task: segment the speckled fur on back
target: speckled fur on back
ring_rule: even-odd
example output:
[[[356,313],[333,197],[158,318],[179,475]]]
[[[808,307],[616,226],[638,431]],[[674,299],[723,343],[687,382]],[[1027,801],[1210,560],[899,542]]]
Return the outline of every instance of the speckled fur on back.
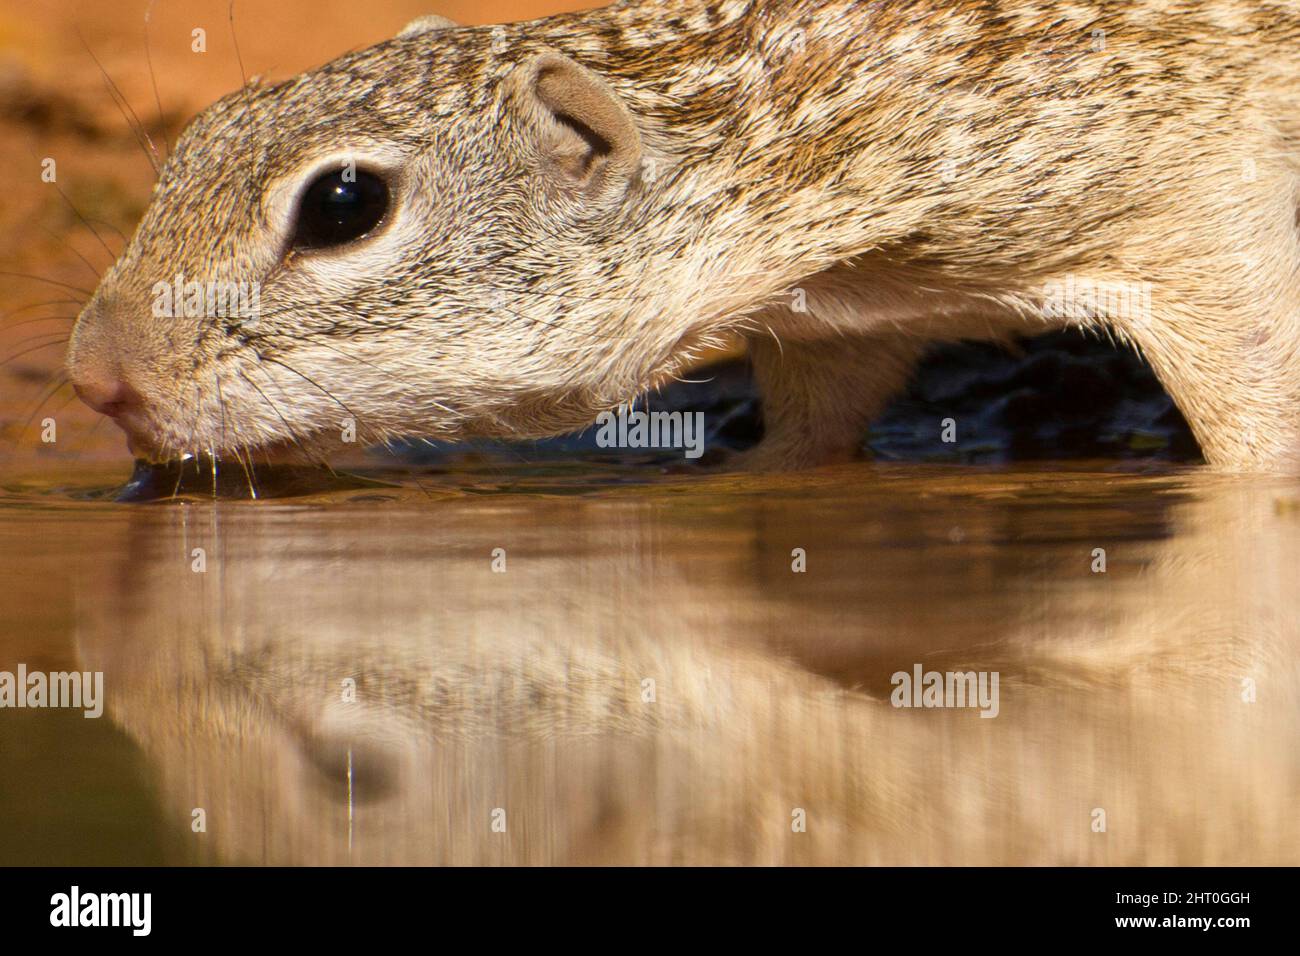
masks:
[[[1001,336],[1073,323],[1102,330],[1141,349],[1187,417],[1211,463],[1232,468],[1287,468],[1300,462],[1300,3],[1259,1],[1077,2],[673,2],[637,2],[511,26],[422,28],[276,85],[249,85],[203,112],[181,138],[136,235],[79,320],[68,361],[75,382],[127,379],[143,401],[123,425],[150,455],[294,444],[324,454],[352,421],[365,441],[393,437],[541,436],[588,426],[596,415],[679,373],[699,350],[733,332],[750,337],[769,432],[750,464],[789,468],[845,458],[930,340]],[[558,125],[535,94],[536,63],[557,53],[635,126],[610,154],[637,160],[624,172],[612,161],[596,188],[572,189],[552,175],[549,154]],[[352,158],[389,171],[396,203],[382,230],[351,247],[303,254],[286,249],[295,189],[312,173]],[[151,288],[175,276],[260,282],[262,308],[255,324],[152,316]],[[1103,299],[1053,308],[1053,294],[1077,288],[1140,290],[1141,308],[1116,310]]]

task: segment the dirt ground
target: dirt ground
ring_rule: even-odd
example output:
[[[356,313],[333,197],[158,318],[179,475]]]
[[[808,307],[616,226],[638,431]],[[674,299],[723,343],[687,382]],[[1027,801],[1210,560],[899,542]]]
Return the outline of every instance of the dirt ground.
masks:
[[[107,73],[154,140],[173,140],[189,119],[211,101],[239,86],[241,77],[226,0],[157,0],[149,22],[150,55],[145,52],[147,0],[0,0],[0,161],[7,173],[0,213],[0,459],[127,459],[122,435],[80,405],[67,385],[56,391],[66,336],[82,300],[129,236],[147,203],[154,176],[149,160],[118,107],[103,75]],[[504,22],[601,5],[547,0],[384,0],[361,4],[346,0],[236,0],[233,23],[246,73],[280,79],[393,35],[420,14],[439,13],[465,24]],[[41,422],[49,415],[57,420],[57,442],[41,442]],[[193,30],[206,30],[206,53],[193,52]],[[55,183],[42,181],[45,159],[55,160]],[[159,91],[156,102],[150,76],[150,56]]]

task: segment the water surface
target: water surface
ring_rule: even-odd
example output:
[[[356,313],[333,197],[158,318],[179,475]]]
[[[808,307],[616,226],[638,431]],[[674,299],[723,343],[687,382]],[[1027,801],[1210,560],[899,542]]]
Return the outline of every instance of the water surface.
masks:
[[[1300,615],[1300,481],[1218,476],[1191,466],[1086,463],[999,468],[861,464],[788,477],[686,476],[576,459],[543,466],[499,462],[418,475],[370,470],[379,485],[252,502],[190,498],[146,504],[113,503],[122,472],[0,474],[0,669],[102,671],[104,717],[54,710],[0,710],[0,863],[753,863],[1158,864],[1300,863]],[[892,675],[914,669],[998,673],[999,713],[891,706]]]

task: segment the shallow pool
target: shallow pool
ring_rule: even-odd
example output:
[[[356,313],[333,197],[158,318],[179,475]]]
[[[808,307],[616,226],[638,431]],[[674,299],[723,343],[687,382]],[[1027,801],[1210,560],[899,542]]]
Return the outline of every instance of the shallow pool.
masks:
[[[1300,481],[1216,476],[1193,467],[1088,464],[1011,469],[863,464],[787,477],[676,475],[577,460],[541,466],[495,462],[457,472],[369,472],[380,484],[256,502],[181,499],[150,504],[112,503],[122,473],[0,475],[0,671],[103,674],[102,717],[65,707],[0,709],[0,863],[780,862],[1161,864],[1300,863],[1300,594]]]

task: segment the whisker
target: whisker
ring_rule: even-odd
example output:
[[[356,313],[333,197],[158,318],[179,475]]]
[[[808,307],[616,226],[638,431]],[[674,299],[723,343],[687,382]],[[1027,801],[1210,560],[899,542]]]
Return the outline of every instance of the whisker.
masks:
[[[259,362],[269,362],[280,366],[302,378],[333,401],[340,405],[354,420],[359,422],[360,418],[343,402],[326,389],[321,386],[312,379],[293,367],[279,360],[262,355],[254,349],[254,353]]]
[[[240,371],[240,377],[260,395],[284,426],[288,433],[290,440],[311,460],[315,459],[300,442],[297,433],[281,413],[278,407],[255,383]]]
[[[17,436],[16,443],[20,445],[27,432],[45,404],[63,388],[70,384],[65,370],[59,369],[48,378],[46,384],[42,386],[42,393]],[[53,385],[49,386],[50,379],[54,379]]]
[[[352,355],[344,351],[314,339],[309,339],[313,345],[323,347],[342,356],[369,366],[387,376],[391,376],[413,388],[420,387],[402,378],[391,371],[358,356]],[[430,397],[431,402],[440,409],[455,417],[462,418],[467,417],[462,413],[457,411]]]
[[[8,271],[0,271],[0,276],[4,276],[20,278],[41,282],[61,287],[65,289],[83,294],[88,298],[93,295],[93,291],[84,289],[70,284],[50,279],[32,274]]]
[[[66,341],[68,337],[65,333],[69,330],[46,330],[48,331],[35,333],[9,344],[17,346],[22,346],[33,343],[41,339],[47,339],[53,337]]]
[[[177,475],[170,498],[174,500],[178,496],[183,477],[183,467],[179,467],[177,470]],[[164,459],[170,457],[165,454]]]
[[[170,157],[170,145],[166,131],[166,123],[161,103],[157,79],[152,60],[149,30],[151,18],[157,0],[150,0],[144,15],[144,33],[146,57],[157,111],[158,127],[163,141],[166,159]]]
[[[255,467],[252,462],[251,453],[249,456],[247,465],[244,464],[244,460],[240,455],[240,450],[237,446],[233,451],[245,474],[246,480],[248,485],[250,496],[253,500],[257,500],[258,496],[253,479],[253,471]]]
[[[221,376],[219,370],[215,376],[215,384],[218,398],[221,420],[221,425],[222,443],[223,447],[228,444],[227,431],[227,414],[221,382]],[[215,466],[214,464],[214,495],[215,493]]]
[[[59,339],[31,347],[10,356],[0,362],[0,368],[25,356],[44,349],[65,344],[67,340],[66,336]]]
[[[97,285],[100,280],[101,276],[99,272],[82,253],[73,246],[70,242],[47,227],[42,226],[43,230],[71,251],[87,268],[95,278]]]
[[[107,420],[107,416],[97,415],[94,424],[86,431],[73,454],[72,463],[73,465],[77,464],[84,453],[91,439],[96,433],[101,425]]]
[[[110,262],[115,261],[117,257],[91,223],[92,221],[83,215],[57,181],[50,183],[81,224],[93,235],[109,257]],[[108,223],[98,220],[92,220],[113,229],[121,236],[120,230]],[[37,154],[29,149],[29,153],[35,158]],[[95,277],[100,278],[97,271]],[[87,297],[92,293],[87,292]]]
[[[49,417],[56,419],[58,415],[72,403],[76,399],[76,395],[74,394],[67,398],[50,413]],[[33,423],[36,416],[39,412],[39,408],[32,415],[24,426],[23,431],[18,434],[20,440]],[[57,393],[59,389],[55,389],[44,401],[48,401],[50,397]]]
[[[144,151],[156,175],[161,172],[160,159],[155,145],[132,107],[95,54],[78,28],[76,32],[80,41],[99,69],[119,110]]]
[[[291,439],[300,448],[311,458],[310,452],[305,449],[297,439],[292,428],[279,412],[278,409],[259,387],[258,391],[268,403],[276,413],[289,431]],[[344,357],[366,364],[387,375],[394,375],[391,371],[382,368],[358,356],[354,356],[330,346],[324,346],[336,352]],[[322,391],[329,397],[339,403],[355,420],[359,420],[357,416],[344,404],[329,392],[310,379],[306,380]],[[464,413],[455,410],[436,400],[430,399],[435,405],[449,414],[462,419],[466,417]],[[412,479],[423,493],[428,497],[432,497],[430,493],[414,474],[412,469],[408,468]],[[402,460],[390,446],[389,442],[382,442],[378,444],[385,449],[391,456],[400,461]],[[262,368],[258,368],[267,378],[267,379],[279,388],[279,383]],[[268,359],[253,349],[259,360],[276,361],[272,359]],[[317,463],[323,465],[333,473],[333,469],[328,464],[328,462],[318,461]],[[307,378],[291,367],[286,365],[289,370],[305,378]],[[241,377],[244,377],[249,384],[256,388],[254,383],[241,373]],[[318,345],[323,343],[316,342]],[[285,364],[276,362],[276,364]]]
[[[244,112],[241,118],[241,129],[246,127],[252,110],[250,89],[234,22],[234,0],[228,0],[228,23],[239,69],[244,101]],[[255,157],[258,150],[249,150],[249,170],[250,178],[255,177],[256,169],[256,162]]]
[[[232,41],[236,54],[237,62],[240,72],[242,88],[247,92],[248,82],[241,51],[239,45],[237,35],[234,24],[234,0],[229,0],[228,5],[228,21],[230,29]],[[246,105],[249,101],[246,98]]]
[[[91,226],[92,223],[98,225],[104,226],[111,230],[119,239],[124,246],[128,244],[128,240],[124,233],[114,224],[104,220],[92,218],[84,220],[87,225],[99,239],[98,234]],[[103,247],[109,251],[113,258],[116,259],[117,255],[108,250],[107,244]],[[100,239],[102,245],[104,240]]]
[[[184,474],[184,452],[176,457],[180,458],[176,479],[171,496],[172,500],[178,496]],[[199,385],[195,382],[195,418],[202,412],[202,396]],[[164,450],[163,460],[171,460],[172,456],[166,453],[170,448],[170,440]],[[190,429],[192,435],[195,429]]]
[[[51,300],[31,304],[15,309],[7,311],[3,313],[3,318],[7,318],[15,316],[32,309],[55,305],[65,304],[82,305],[81,300],[66,298],[63,299]]]
[[[23,321],[10,324],[5,326],[6,330],[18,328],[28,325],[49,322],[75,322],[76,316],[69,316],[61,315],[59,316],[48,316],[31,318]]]
[[[276,387],[287,400],[288,397],[280,383],[264,368],[260,365],[255,364],[251,367],[265,376],[268,382]],[[328,470],[333,475],[337,476],[334,470],[326,460],[318,456],[312,456],[311,452],[307,449],[303,448],[304,453],[308,455],[309,459]],[[292,438],[293,429],[286,420],[285,425],[290,430]],[[251,381],[246,379],[250,385],[254,384]],[[295,444],[299,444],[295,438]],[[272,407],[275,407],[272,402]],[[303,446],[299,445],[300,449]]]

